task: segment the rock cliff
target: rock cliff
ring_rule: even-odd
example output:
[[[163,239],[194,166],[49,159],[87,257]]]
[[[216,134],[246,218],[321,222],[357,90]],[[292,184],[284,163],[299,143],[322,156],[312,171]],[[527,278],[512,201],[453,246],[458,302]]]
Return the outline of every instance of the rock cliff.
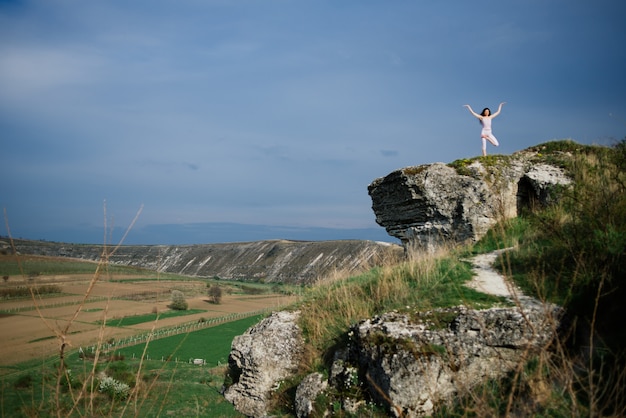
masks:
[[[547,205],[558,196],[559,188],[568,185],[570,181],[565,170],[541,154],[541,148],[533,148],[507,156],[491,156],[468,160],[460,160],[450,164],[436,163],[402,168],[372,182],[368,188],[377,223],[385,228],[390,235],[399,239],[405,244],[428,248],[447,242],[477,241],[500,219],[516,217],[520,212],[536,205]]]
[[[310,284],[334,271],[355,271],[379,264],[387,257],[396,257],[402,254],[401,246],[393,244],[361,240],[315,241],[294,241],[273,240],[242,243],[211,244],[180,246],[121,246],[109,257],[112,264],[145,268],[157,271],[202,277],[217,277],[228,280],[238,280]],[[26,254],[69,257],[94,261],[99,260],[103,250],[102,246],[34,241],[14,240],[18,252]]]

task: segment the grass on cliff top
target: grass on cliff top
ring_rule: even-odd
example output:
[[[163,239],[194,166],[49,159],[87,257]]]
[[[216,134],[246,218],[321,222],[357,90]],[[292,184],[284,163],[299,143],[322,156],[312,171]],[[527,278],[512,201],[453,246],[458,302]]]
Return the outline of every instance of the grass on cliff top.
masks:
[[[533,146],[526,149],[520,152],[533,154],[531,161],[534,163],[542,163],[564,168],[570,170],[577,170],[572,165],[575,160],[580,156],[599,155],[607,155],[611,153],[611,148],[602,146],[588,145],[580,144],[572,140],[555,140]],[[458,174],[462,175],[471,176],[472,174],[468,167],[474,162],[478,161],[486,168],[499,166],[508,164],[514,156],[494,154],[493,155],[473,157],[456,160],[447,165],[456,170]]]

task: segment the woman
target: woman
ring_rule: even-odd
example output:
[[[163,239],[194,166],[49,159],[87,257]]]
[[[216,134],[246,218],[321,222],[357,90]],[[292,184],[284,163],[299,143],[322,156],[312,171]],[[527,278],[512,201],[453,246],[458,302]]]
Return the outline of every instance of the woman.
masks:
[[[491,125],[491,120],[500,114],[502,107],[506,102],[501,102],[496,113],[492,114],[489,108],[484,108],[480,115],[474,112],[470,106],[466,104],[464,107],[467,107],[471,114],[480,120],[481,125],[482,124],[483,128],[481,132],[482,146],[482,152],[483,156],[487,156],[486,149],[486,142],[487,140],[495,146],[499,146],[499,142],[495,137],[492,132]]]

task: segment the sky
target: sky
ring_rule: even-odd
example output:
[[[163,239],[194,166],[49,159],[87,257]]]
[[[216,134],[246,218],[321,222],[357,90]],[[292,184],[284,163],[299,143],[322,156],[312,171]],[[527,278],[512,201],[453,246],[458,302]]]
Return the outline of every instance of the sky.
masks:
[[[480,125],[462,105],[469,104],[477,111],[506,102],[492,126],[501,147],[488,147],[489,154],[509,154],[543,142],[569,138],[584,144],[610,145],[626,137],[626,3],[622,0],[507,0],[503,1],[329,0],[52,0],[22,1],[0,0],[0,206],[4,215],[0,235],[53,241],[94,243],[123,241],[128,244],[185,244],[282,239],[368,239],[393,241],[376,222],[366,188],[372,181],[402,167],[474,157],[481,154]]]

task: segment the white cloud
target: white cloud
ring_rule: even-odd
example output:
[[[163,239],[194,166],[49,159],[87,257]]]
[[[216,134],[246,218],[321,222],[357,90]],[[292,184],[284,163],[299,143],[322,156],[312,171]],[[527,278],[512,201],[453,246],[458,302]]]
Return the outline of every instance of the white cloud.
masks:
[[[102,64],[102,59],[88,52],[76,50],[40,47],[9,47],[0,48],[0,90],[10,95],[12,99],[34,95],[40,92],[49,90],[75,86],[93,82],[97,77]]]

